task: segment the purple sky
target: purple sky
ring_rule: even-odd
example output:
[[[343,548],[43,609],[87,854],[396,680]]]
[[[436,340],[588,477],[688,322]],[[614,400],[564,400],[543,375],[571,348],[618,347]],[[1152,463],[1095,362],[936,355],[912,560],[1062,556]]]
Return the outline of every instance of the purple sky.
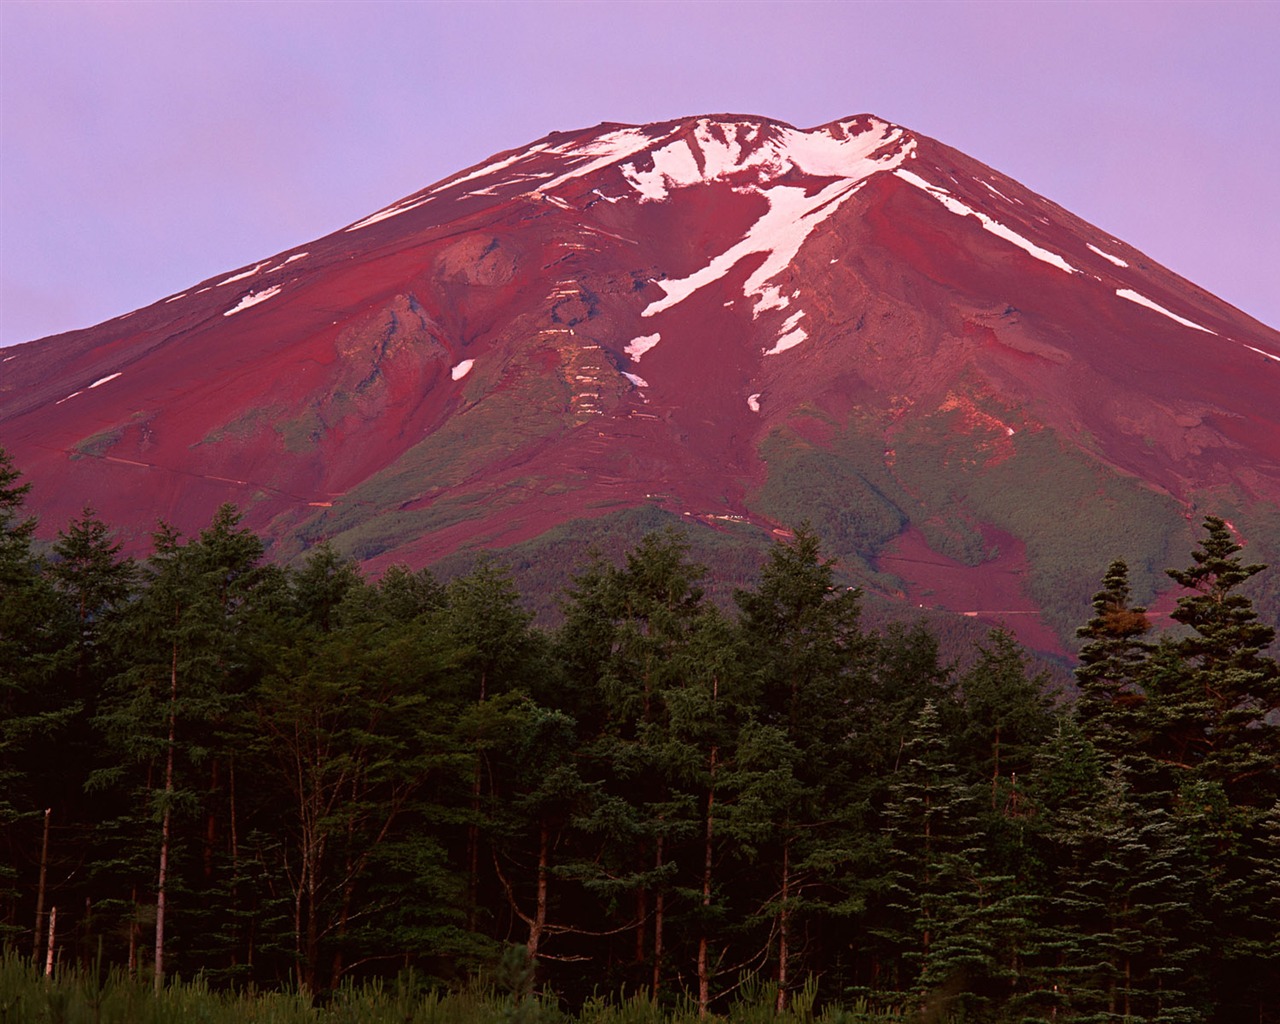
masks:
[[[1273,327],[1280,320],[1280,3],[1090,3],[520,2],[41,2],[1,0],[0,16],[0,345],[91,325],[184,289],[195,282],[328,233],[465,166],[548,133],[607,120],[639,123],[709,112],[755,113],[806,127],[867,111],[948,143],[1015,178]]]

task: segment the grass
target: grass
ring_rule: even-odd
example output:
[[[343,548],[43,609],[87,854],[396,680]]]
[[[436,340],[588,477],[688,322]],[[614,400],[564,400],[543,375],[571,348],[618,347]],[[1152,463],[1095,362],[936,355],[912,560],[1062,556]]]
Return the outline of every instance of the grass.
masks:
[[[172,981],[158,992],[146,978],[132,978],[121,970],[59,969],[51,979],[43,976],[28,960],[9,951],[0,957],[0,1024],[306,1024],[694,1024],[699,1021],[697,1006],[686,997],[665,1005],[641,995],[590,998],[574,1013],[565,1012],[552,998],[534,993],[519,995],[485,983],[453,992],[427,986],[410,973],[388,982],[378,979],[344,986],[322,1001],[299,991],[234,991],[213,989],[203,978]],[[777,990],[768,985],[747,985],[712,1019],[733,1024],[865,1024],[908,1020],[908,1016],[891,1005],[876,1005],[864,997],[847,1006],[831,1004],[816,1013],[817,983],[812,979],[794,995],[791,1008],[780,1014],[773,1009]]]

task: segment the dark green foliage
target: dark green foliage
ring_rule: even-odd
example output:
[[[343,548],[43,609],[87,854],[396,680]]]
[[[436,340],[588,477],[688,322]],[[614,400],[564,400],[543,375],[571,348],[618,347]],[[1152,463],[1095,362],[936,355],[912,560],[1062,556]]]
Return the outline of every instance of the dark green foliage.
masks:
[[[754,499],[753,507],[780,522],[793,522],[807,516],[840,556],[853,560],[870,559],[906,526],[908,518],[888,491],[885,481],[877,480],[870,469],[855,469],[843,454],[812,446],[799,440],[775,435],[760,447],[760,455],[770,465],[766,483]]]
[[[1076,632],[1083,641],[1075,674],[1080,690],[1077,714],[1087,737],[1109,757],[1119,757],[1133,740],[1138,707],[1144,699],[1138,681],[1152,647],[1144,638],[1151,627],[1144,608],[1132,605],[1127,566],[1122,559],[1111,563],[1103,580],[1103,588],[1093,598],[1094,616]]]
[[[895,472],[924,507],[910,516],[914,522],[937,516],[960,532],[968,520],[992,524],[1025,541],[1030,573],[1026,588],[1063,638],[1070,637],[1095,585],[1099,553],[1125,558],[1137,593],[1146,596],[1185,531],[1176,503],[1106,469],[1063,445],[1051,430],[1021,431],[1007,438],[996,428],[967,432],[957,423],[959,412],[939,413],[907,428],[895,442]],[[993,409],[996,418],[1010,415],[1006,410]]]
[[[1195,593],[1181,598],[1172,617],[1192,630],[1177,646],[1186,668],[1176,692],[1161,696],[1186,703],[1183,716],[1196,719],[1196,726],[1180,738],[1180,760],[1196,764],[1198,774],[1236,792],[1249,788],[1251,802],[1268,803],[1280,795],[1275,785],[1277,760],[1280,756],[1280,667],[1262,652],[1275,639],[1276,629],[1259,622],[1251,600],[1238,592],[1239,587],[1265,568],[1261,564],[1243,565],[1238,555],[1241,550],[1223,519],[1208,515],[1203,523],[1208,534],[1192,554],[1194,565],[1186,570],[1168,570],[1169,577]]]
[[[161,981],[155,1012],[216,1019],[233,986],[303,992],[261,1010],[280,1019],[437,1019],[459,1007],[422,986],[469,991],[471,1015],[537,1021],[573,1010],[592,1022],[726,1013],[731,1019],[1195,1022],[1276,1021],[1280,907],[1276,670],[1265,649],[1274,635],[1246,596],[1261,568],[1242,562],[1226,521],[1211,517],[1191,568],[1171,574],[1188,588],[1172,631],[1152,638],[1123,562],[1112,562],[1081,634],[1080,699],[1071,713],[1007,632],[989,634],[957,672],[940,662],[938,636],[922,623],[871,628],[860,592],[847,587],[810,526],[770,550],[756,584],[719,603],[704,591],[703,553],[683,530],[641,531],[623,558],[590,562],[563,595],[563,623],[552,635],[534,626],[512,573],[485,558],[445,582],[398,567],[372,583],[336,551],[320,546],[291,570],[264,564],[261,543],[228,507],[191,540],[162,527],[141,569],[122,559],[107,527],[86,509],[41,559],[33,551],[16,473],[0,464],[0,773],[0,928],[21,953],[53,954],[56,975],[80,988],[30,988],[16,959],[0,962],[0,1007],[83,1013],[108,1019],[109,996]],[[198,972],[216,992],[171,983]]]

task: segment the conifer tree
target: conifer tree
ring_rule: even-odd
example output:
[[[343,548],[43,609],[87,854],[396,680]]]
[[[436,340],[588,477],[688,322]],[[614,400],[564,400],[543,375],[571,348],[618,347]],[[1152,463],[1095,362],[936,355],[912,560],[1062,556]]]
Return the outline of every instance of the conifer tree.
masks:
[[[1192,554],[1194,564],[1186,570],[1168,570],[1169,577],[1195,593],[1180,598],[1172,619],[1192,629],[1177,645],[1187,670],[1175,692],[1162,692],[1159,699],[1181,704],[1181,718],[1198,720],[1198,727],[1179,739],[1180,762],[1194,767],[1197,777],[1224,785],[1233,802],[1267,807],[1280,793],[1280,666],[1263,652],[1275,638],[1276,629],[1260,622],[1251,601],[1237,589],[1266,567],[1258,564],[1243,564],[1227,523],[1218,516],[1205,516],[1204,525],[1207,535]]]
[[[1102,588],[1093,598],[1094,616],[1075,632],[1083,641],[1075,674],[1080,691],[1076,704],[1076,713],[1086,736],[1109,757],[1115,757],[1131,751],[1137,739],[1139,706],[1145,700],[1140,681],[1152,645],[1144,639],[1151,627],[1144,608],[1132,605],[1127,564],[1122,560],[1114,560],[1109,566],[1102,582]]]
[[[904,745],[902,763],[890,786],[890,801],[885,809],[885,831],[889,846],[886,921],[876,930],[899,960],[896,988],[913,992],[920,1001],[920,1012],[944,1016],[961,1008],[956,997],[969,988],[969,960],[975,951],[965,949],[966,941],[974,937],[971,923],[979,895],[979,877],[983,845],[971,792],[947,750],[937,706],[927,701]]]
[[[1049,735],[1054,725],[1046,673],[1029,674],[1027,655],[1009,631],[993,630],[985,644],[979,644],[977,662],[959,679],[964,719],[961,736],[964,751],[987,782],[990,809],[995,815],[1006,816],[1018,814],[1017,776],[1027,774],[1040,743]]]
[[[744,656],[758,682],[759,719],[743,749],[771,782],[753,781],[754,798],[774,808],[773,837],[763,844],[778,872],[766,907],[776,932],[777,1010],[785,1011],[792,989],[801,983],[802,964],[796,936],[811,914],[850,912],[862,896],[849,890],[851,864],[874,843],[860,817],[865,789],[861,762],[869,695],[867,681],[878,646],[861,628],[861,593],[835,584],[834,560],[821,558],[819,537],[804,523],[790,542],[775,544],[763,568],[759,587],[735,593]],[[762,738],[775,734],[771,758],[763,756]],[[764,784],[775,801],[765,800]]]
[[[1068,1020],[1154,1020],[1189,1023],[1203,1019],[1205,993],[1199,977],[1207,953],[1200,910],[1205,898],[1206,877],[1183,823],[1165,809],[1135,800],[1122,766],[1114,761],[1106,771],[1079,746],[1061,750],[1083,760],[1086,774],[1095,773],[1084,791],[1058,805],[1047,835],[1055,868],[1045,902],[1041,956],[1031,974],[1039,981],[1038,996],[1046,1008],[1057,1007]]]
[[[98,723],[122,757],[115,766],[94,773],[96,786],[112,785],[126,775],[130,761],[142,769],[141,779],[159,826],[155,898],[154,979],[158,988],[165,983],[169,899],[177,826],[219,788],[220,734],[241,707],[238,703],[252,685],[254,590],[272,575],[260,565],[263,552],[261,539],[239,526],[241,515],[231,506],[223,506],[199,537],[185,545],[176,531],[162,524],[154,539],[155,549],[144,570],[145,589],[116,624],[115,641],[126,669],[113,680],[112,691],[104,700]],[[209,865],[220,826],[213,806],[205,804],[205,837],[199,844]]]

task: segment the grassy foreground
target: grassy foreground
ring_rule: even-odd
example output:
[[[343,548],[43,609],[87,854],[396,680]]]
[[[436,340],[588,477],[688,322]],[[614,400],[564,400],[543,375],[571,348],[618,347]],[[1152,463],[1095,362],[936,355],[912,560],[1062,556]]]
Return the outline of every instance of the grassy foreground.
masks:
[[[697,1024],[697,1004],[687,999],[667,1007],[642,996],[590,998],[576,1014],[566,1013],[551,999],[534,994],[520,996],[491,984],[457,992],[424,987],[411,974],[388,984],[378,980],[343,987],[323,1002],[300,992],[214,990],[202,979],[172,981],[159,993],[144,979],[132,978],[118,968],[101,971],[62,967],[53,978],[46,978],[28,959],[9,952],[0,957],[0,1024],[397,1024]],[[731,1024],[866,1024],[908,1020],[897,1009],[874,1009],[861,999],[852,1007],[828,1006],[815,1015],[816,982],[810,981],[781,1015],[774,1010],[776,990],[770,986],[746,988],[717,1020]]]

